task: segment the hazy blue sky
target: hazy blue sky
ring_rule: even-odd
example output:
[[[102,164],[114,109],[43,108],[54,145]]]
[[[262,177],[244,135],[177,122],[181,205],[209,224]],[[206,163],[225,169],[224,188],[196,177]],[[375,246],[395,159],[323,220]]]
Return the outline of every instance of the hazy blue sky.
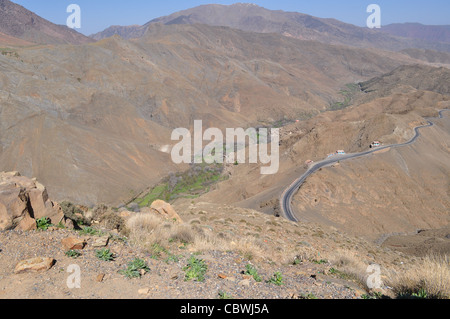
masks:
[[[77,31],[87,35],[101,31],[112,25],[121,25],[144,24],[152,19],[203,4],[217,3],[222,4],[228,4],[247,1],[209,0],[164,0],[160,1],[146,0],[12,0],[52,22],[59,24],[65,24],[68,16],[66,9],[69,4],[78,4],[81,8],[82,28]],[[365,10],[369,4],[379,4],[382,11],[382,24],[409,22],[418,22],[423,24],[444,25],[450,25],[450,0],[345,0],[341,1],[333,0],[255,0],[248,1],[269,9],[300,12],[323,18],[334,18],[349,23],[365,27],[366,20],[369,15]]]

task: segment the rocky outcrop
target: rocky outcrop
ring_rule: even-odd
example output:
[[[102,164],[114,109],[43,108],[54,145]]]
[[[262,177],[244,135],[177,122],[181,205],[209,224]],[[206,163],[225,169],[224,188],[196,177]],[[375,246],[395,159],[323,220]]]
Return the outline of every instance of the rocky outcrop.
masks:
[[[60,205],[50,200],[46,188],[34,179],[21,176],[18,172],[0,172],[0,230],[9,230],[13,229],[25,231],[36,229],[36,219],[49,218],[52,224],[58,224],[64,220],[64,215]]]
[[[173,220],[179,223],[183,223],[183,221],[170,204],[162,200],[157,200],[152,203],[152,204],[150,208],[151,212],[163,217],[167,219]]]

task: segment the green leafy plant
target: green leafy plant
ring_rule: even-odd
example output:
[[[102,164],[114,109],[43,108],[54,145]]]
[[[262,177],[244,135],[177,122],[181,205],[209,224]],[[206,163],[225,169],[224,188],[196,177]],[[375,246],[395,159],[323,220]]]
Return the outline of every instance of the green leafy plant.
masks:
[[[165,261],[168,265],[171,262],[178,263],[180,259],[180,256],[175,255],[171,253],[169,253],[167,258],[166,259]]]
[[[57,224],[59,225],[54,225],[56,228],[61,229],[65,229],[66,227],[62,221],[61,221]]]
[[[423,288],[422,288],[412,291],[408,291],[398,294],[398,298],[401,299],[436,299],[439,297],[437,296],[430,296],[427,291]]]
[[[98,230],[92,227],[88,226],[87,227],[83,227],[80,231],[79,229],[79,234],[82,235],[100,236],[102,236],[106,234],[100,230]]]
[[[41,218],[36,220],[36,225],[38,230],[48,230],[48,228],[52,226],[50,219],[46,217]]]
[[[151,258],[157,260],[161,257],[162,253],[168,253],[167,249],[160,245],[161,244],[155,243],[151,246],[150,250],[151,252]]]
[[[185,281],[196,280],[200,282],[206,281],[205,280],[205,275],[207,271],[207,265],[204,260],[196,258],[195,256],[191,256],[187,264],[182,270],[186,272],[185,277]]]
[[[249,264],[247,264],[245,274],[248,275],[252,276],[256,282],[261,282],[262,280],[261,276],[259,275],[257,270],[253,265]]]
[[[97,258],[104,261],[113,261],[114,259],[114,254],[108,249],[104,248],[100,250],[96,250],[96,254],[95,252]]]
[[[218,295],[219,299],[225,300],[228,299],[232,299],[232,296],[226,292],[224,291],[219,291]]]
[[[119,271],[119,273],[127,277],[128,278],[138,278],[142,276],[142,272],[146,273],[150,271],[150,269],[148,266],[147,262],[141,259],[137,258],[134,259],[134,260],[128,263],[127,268]]]
[[[293,262],[293,265],[297,265],[302,264],[302,260],[298,258],[295,258]]]
[[[361,296],[363,300],[364,299],[368,300],[371,299],[382,299],[383,296],[381,292],[373,292],[369,294],[364,294]]]
[[[421,289],[417,292],[412,294],[413,297],[421,299],[426,299],[428,298],[428,294],[426,290],[422,288],[423,289]]]
[[[283,285],[283,278],[281,273],[280,272],[276,272],[267,282],[268,283],[274,284],[279,286]]]
[[[313,300],[318,298],[314,295],[315,294],[310,293],[306,294],[300,294],[302,295],[298,298],[301,299],[306,299]]]
[[[66,252],[65,255],[71,258],[74,258],[75,259],[81,256],[81,253],[75,250],[70,250]]]
[[[330,268],[329,271],[329,273],[335,275],[339,273],[339,271],[334,268]]]

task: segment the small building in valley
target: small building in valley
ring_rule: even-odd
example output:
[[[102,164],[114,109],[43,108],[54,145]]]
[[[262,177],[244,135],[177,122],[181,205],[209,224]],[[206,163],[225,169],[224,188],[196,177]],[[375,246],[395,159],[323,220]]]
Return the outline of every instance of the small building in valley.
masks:
[[[375,141],[371,144],[370,148],[375,148],[381,146],[381,143],[379,141]]]

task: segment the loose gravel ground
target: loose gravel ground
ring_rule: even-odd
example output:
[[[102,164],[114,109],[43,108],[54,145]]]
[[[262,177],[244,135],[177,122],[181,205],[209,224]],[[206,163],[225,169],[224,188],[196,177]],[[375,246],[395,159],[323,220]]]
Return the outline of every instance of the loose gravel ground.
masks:
[[[8,231],[0,232],[0,299],[68,299],[72,298],[109,299],[218,299],[221,292],[234,299],[283,299],[290,298],[349,299],[360,298],[364,292],[351,282],[324,275],[329,268],[326,264],[318,265],[308,262],[295,265],[276,265],[272,263],[262,262],[253,264],[264,281],[258,282],[243,274],[249,261],[234,252],[209,251],[195,257],[204,260],[208,267],[204,282],[185,281],[185,273],[183,269],[192,253],[182,247],[170,253],[179,257],[178,261],[166,261],[162,254],[158,259],[131,246],[125,241],[111,239],[107,247],[115,256],[114,261],[101,261],[95,255],[97,248],[91,247],[95,236],[80,236],[77,232],[61,229],[55,230],[26,232]],[[56,259],[56,263],[50,270],[39,273],[14,274],[14,268],[19,261],[35,257],[48,257]],[[128,279],[118,272],[135,258],[145,259],[151,270],[140,278]],[[60,240],[68,237],[86,238],[88,244],[81,252],[81,256],[76,259],[66,256]],[[77,264],[81,271],[81,288],[68,289],[67,280],[72,273],[67,272],[69,265]],[[283,285],[279,286],[266,282],[276,271],[283,275]],[[101,282],[96,281],[99,275],[104,276]]]

